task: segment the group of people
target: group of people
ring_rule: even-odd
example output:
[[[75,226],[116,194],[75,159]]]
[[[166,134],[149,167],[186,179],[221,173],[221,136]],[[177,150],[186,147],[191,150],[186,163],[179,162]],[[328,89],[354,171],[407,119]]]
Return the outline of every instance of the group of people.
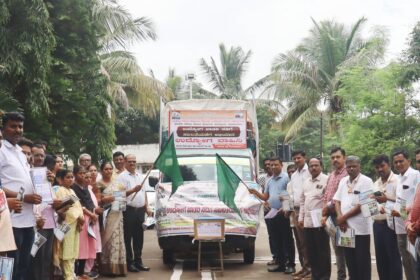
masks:
[[[416,240],[420,233],[420,156],[420,148],[415,151],[416,170],[411,167],[410,155],[404,150],[395,151],[390,158],[383,154],[374,157],[371,162],[378,176],[376,182],[361,173],[361,162],[358,156],[346,156],[345,150],[336,146],[330,153],[330,158],[333,169],[328,175],[324,173],[322,161],[318,158],[307,159],[306,154],[302,149],[292,152],[294,164],[287,166],[287,173],[282,171],[282,160],[278,158],[264,160],[265,173],[257,179],[263,191],[249,190],[265,202],[266,213],[273,209],[277,210],[276,216],[266,215],[266,223],[269,236],[269,244],[273,259],[269,264],[268,272],[282,272],[293,275],[293,279],[305,279],[322,280],[331,278],[331,262],[330,241],[335,254],[338,275],[332,279],[346,279],[346,271],[350,280],[360,280],[371,279],[371,263],[370,240],[373,232],[377,272],[381,280],[403,280],[403,273],[407,280],[420,279],[420,259]],[[302,270],[295,271],[295,242]]]
[[[146,215],[152,215],[142,183],[143,179],[136,166],[136,157],[131,154],[125,155],[121,152],[114,152],[112,162],[104,162],[99,166],[93,163],[90,154],[81,154],[78,161],[71,170],[65,167],[63,155],[49,155],[46,143],[41,141],[35,143],[23,137],[24,117],[20,113],[10,112],[3,114],[0,133],[0,255],[14,260],[13,280],[45,280],[58,278],[68,280],[97,278],[99,274],[113,276],[123,276],[130,272],[148,271],[149,267],[145,266],[142,261],[143,235],[143,224]],[[32,172],[37,168],[45,169],[46,177],[49,182],[46,192],[45,185],[42,193],[37,193]],[[41,235],[46,240],[34,255],[33,249]],[[46,203],[45,192],[53,198],[50,202]]]
[[[70,170],[65,167],[63,155],[48,155],[47,143],[40,141],[35,143],[23,137],[24,118],[20,113],[10,112],[2,116],[0,135],[0,255],[14,260],[13,280],[40,280],[53,279],[57,276],[67,280],[95,278],[99,275],[122,276],[130,272],[149,271],[142,261],[143,236],[143,223],[146,215],[151,216],[141,174],[136,169],[136,156],[119,152],[113,153],[113,162],[104,162],[99,166],[93,163],[90,154],[81,154],[77,164]],[[318,158],[307,159],[305,152],[300,150],[292,152],[293,164],[287,166],[287,172],[283,172],[283,163],[280,158],[264,159],[264,173],[258,179],[262,192],[249,188],[250,193],[265,201],[266,222],[272,259],[269,263],[268,272],[283,272],[292,275],[294,279],[324,280],[331,278],[331,261],[330,242],[335,254],[337,269],[336,279],[346,279],[347,272],[351,280],[371,279],[371,267],[370,236],[373,230],[377,272],[381,280],[403,280],[403,273],[407,280],[420,279],[420,261],[417,238],[420,232],[420,148],[415,153],[416,170],[411,167],[410,155],[403,150],[397,151],[390,158],[385,155],[378,155],[371,160],[378,178],[375,182],[361,173],[360,159],[356,156],[347,156],[344,149],[336,147],[331,150],[330,158],[333,169],[328,175],[324,174],[322,161]],[[52,200],[46,204],[43,194],[36,192],[32,170],[44,167]],[[40,235],[46,240],[35,254],[30,252]],[[295,243],[298,251],[301,270],[295,271]],[[372,213],[363,208],[365,200],[372,204]],[[340,242],[342,234],[346,236],[345,242]]]

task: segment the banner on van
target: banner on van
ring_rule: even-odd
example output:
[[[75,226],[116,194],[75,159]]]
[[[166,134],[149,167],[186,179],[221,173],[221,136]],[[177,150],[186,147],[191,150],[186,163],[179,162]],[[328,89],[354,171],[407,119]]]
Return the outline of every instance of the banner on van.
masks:
[[[247,118],[245,110],[178,110],[169,112],[170,128],[169,134],[174,133],[175,147],[179,149],[243,149],[247,147],[246,122]]]
[[[155,214],[158,237],[169,236],[185,235],[189,236],[194,234],[194,219],[205,218],[221,218],[225,219],[225,234],[230,235],[256,236],[259,223],[259,215],[261,204],[253,195],[250,195],[246,187],[240,184],[236,192],[235,198],[235,202],[241,214],[242,218],[235,212],[219,200],[217,192],[217,182],[186,182],[184,185],[180,186],[175,194],[169,199],[171,191],[170,184],[161,183],[157,189],[156,194],[156,205]]]

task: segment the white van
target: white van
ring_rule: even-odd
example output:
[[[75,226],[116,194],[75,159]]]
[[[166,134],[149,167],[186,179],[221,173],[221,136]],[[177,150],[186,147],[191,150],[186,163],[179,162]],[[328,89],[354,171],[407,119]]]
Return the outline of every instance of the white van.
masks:
[[[259,189],[259,185],[256,182],[258,166],[255,156],[257,154],[258,134],[255,111],[251,103],[245,101],[223,100],[186,100],[169,102],[161,113],[162,146],[170,134],[174,133],[177,156],[184,182],[170,198],[172,186],[170,180],[161,174],[158,182],[151,180],[151,186],[155,185],[156,195],[155,215],[157,232],[159,244],[163,252],[163,261],[168,264],[172,262],[174,253],[196,249],[196,244],[192,243],[194,232],[194,219],[203,218],[225,218],[225,242],[223,246],[224,251],[235,251],[240,248],[243,252],[244,262],[249,264],[254,262],[255,254],[255,240],[259,224],[259,214],[261,207],[261,202],[251,195],[245,186],[239,186],[236,192],[235,203],[240,211],[242,218],[218,199],[218,193],[216,163],[216,153],[220,155],[224,160],[249,187]]]

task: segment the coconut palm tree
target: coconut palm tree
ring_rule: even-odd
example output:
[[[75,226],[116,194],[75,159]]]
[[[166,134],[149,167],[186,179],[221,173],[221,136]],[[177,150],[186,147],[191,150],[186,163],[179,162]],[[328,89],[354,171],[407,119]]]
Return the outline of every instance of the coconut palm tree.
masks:
[[[166,98],[172,95],[170,89],[164,84],[150,76],[145,75],[133,54],[127,51],[127,48],[135,42],[150,40],[154,40],[157,38],[152,21],[145,17],[135,18],[115,0],[97,0],[94,2],[93,15],[98,24],[102,29],[102,36],[98,39],[102,47],[99,55],[102,63],[101,70],[108,80],[108,91],[114,101],[123,107],[131,106],[142,111],[149,116],[156,114],[159,106],[159,96]]]
[[[213,91],[221,98],[228,99],[245,99],[250,98],[250,95],[258,88],[263,85],[266,80],[264,78],[258,81],[248,88],[243,91],[242,84],[242,79],[244,74],[247,70],[247,65],[252,54],[251,50],[245,53],[241,47],[231,47],[228,51],[223,43],[219,44],[220,58],[220,70],[218,67],[213,57],[210,57],[210,63],[206,62],[206,60],[202,58],[200,62],[200,65],[208,79]]]
[[[288,129],[285,141],[289,140],[298,133],[305,124],[320,113],[316,106],[324,102],[330,121],[330,127],[332,131],[338,131],[339,125],[335,118],[336,114],[343,111],[343,102],[341,97],[336,94],[340,86],[340,75],[348,68],[357,65],[363,65],[370,68],[383,58],[386,44],[386,37],[383,30],[377,29],[370,38],[362,39],[360,32],[367,19],[361,18],[349,29],[344,25],[331,20],[318,22],[312,19],[314,25],[309,34],[296,48],[291,51],[279,54],[275,59],[272,66],[271,82],[266,88],[262,95],[269,96],[287,104],[288,110],[282,119],[282,126]]]

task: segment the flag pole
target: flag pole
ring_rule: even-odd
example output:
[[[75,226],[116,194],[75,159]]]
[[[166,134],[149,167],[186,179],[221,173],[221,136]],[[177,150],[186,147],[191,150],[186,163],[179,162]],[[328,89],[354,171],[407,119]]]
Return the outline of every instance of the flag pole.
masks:
[[[141,183],[142,187],[143,185],[151,172],[153,170],[154,166],[154,164],[153,164],[146,174],[142,182]],[[131,200],[132,201],[134,200],[138,192],[137,190],[134,194],[134,195]]]
[[[172,132],[168,140],[165,144],[164,148],[162,149],[160,154],[159,154],[157,158],[150,169],[149,169],[144,178],[141,184],[142,185],[143,185],[148,176],[155,166],[156,162],[158,161],[162,154],[162,151],[164,151],[171,140],[172,136],[173,138],[173,134]],[[133,201],[136,196],[138,192],[135,192],[133,198],[130,200]]]

